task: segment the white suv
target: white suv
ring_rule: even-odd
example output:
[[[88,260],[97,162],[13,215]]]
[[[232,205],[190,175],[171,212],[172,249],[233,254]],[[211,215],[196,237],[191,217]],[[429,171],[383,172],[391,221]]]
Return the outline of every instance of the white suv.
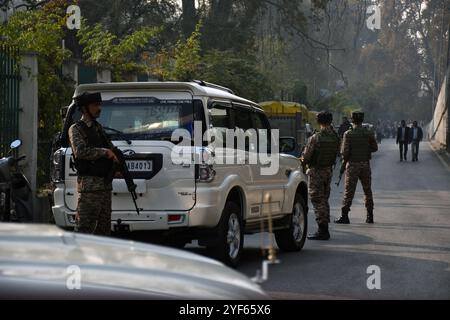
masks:
[[[138,215],[123,179],[113,179],[112,214],[112,230],[131,234],[155,233],[166,236],[172,242],[181,246],[195,239],[212,251],[219,259],[232,266],[237,264],[243,247],[244,233],[249,234],[266,230],[269,218],[273,219],[273,228],[278,246],[284,251],[299,251],[303,246],[307,231],[307,179],[297,158],[271,149],[271,143],[262,143],[264,128],[271,137],[271,128],[263,110],[255,103],[237,96],[230,89],[200,81],[187,83],[177,82],[114,83],[79,85],[73,96],[86,92],[102,92],[102,114],[98,120],[106,129],[114,144],[124,152],[129,169],[137,186],[137,204],[141,211]],[[68,128],[81,117],[73,102],[67,110],[60,142],[62,147],[54,153],[52,178],[55,184],[53,213],[57,225],[72,229],[77,206],[76,173],[71,165],[71,150],[68,139]],[[257,129],[256,137],[246,134],[245,143],[236,142],[238,134],[227,141],[229,132],[253,129]],[[184,133],[200,133],[200,140],[195,136],[186,146],[187,139],[174,138],[177,131]],[[188,149],[193,155],[181,159],[175,156]],[[211,128],[215,134],[214,139],[206,134]],[[220,142],[225,141],[233,143],[224,147]],[[263,158],[261,150],[269,149]],[[202,136],[210,137],[209,141],[203,141]]]

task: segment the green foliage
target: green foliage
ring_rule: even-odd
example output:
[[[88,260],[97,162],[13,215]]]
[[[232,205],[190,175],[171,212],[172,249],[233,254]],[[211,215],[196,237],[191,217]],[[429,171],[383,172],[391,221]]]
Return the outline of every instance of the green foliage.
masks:
[[[304,81],[300,81],[302,80],[298,80],[294,82],[293,93],[293,101],[297,102],[302,104],[309,105],[307,96],[308,88]]]
[[[79,38],[80,44],[84,46],[83,53],[86,63],[102,69],[111,69],[114,81],[121,81],[127,73],[136,72],[143,72],[146,70],[145,65],[136,60],[136,56],[138,52],[143,50],[148,44],[150,40],[156,37],[161,32],[161,28],[148,27],[144,27],[121,39],[119,39],[105,28],[99,23],[92,27],[87,25],[84,19],[81,29],[76,33]]]
[[[121,39],[137,30],[147,27],[159,27],[164,26],[165,39],[172,39],[178,35],[173,30],[173,26],[176,22],[175,17],[178,9],[176,1],[170,0],[78,0],[82,15],[86,20],[87,24],[93,26],[98,23],[105,27],[109,32]]]
[[[232,50],[220,51],[222,50],[210,50],[201,56],[201,34],[202,22],[200,21],[197,25],[194,31],[188,39],[178,41],[175,50],[170,51],[165,48],[155,55],[143,55],[150,73],[155,75],[161,80],[189,81],[194,79],[198,79],[219,84],[231,88],[238,94],[250,99],[258,101],[273,97],[273,92],[269,80],[258,70],[258,66],[255,57],[247,55],[239,54]]]
[[[68,1],[59,1],[38,10],[20,11],[11,16],[7,23],[0,25],[0,33],[4,37],[0,43],[16,47],[21,51],[29,51],[37,53],[38,61],[38,117],[39,121],[38,134],[39,151],[38,156],[38,167],[37,176],[39,186],[49,181],[46,173],[48,172],[50,151],[48,147],[51,143],[55,133],[61,130],[61,123],[59,113],[59,108],[69,101],[73,90],[73,81],[62,76],[61,70],[63,61],[70,56],[70,52],[63,50],[61,45],[64,35],[65,21],[65,11],[61,9],[68,5]]]
[[[65,17],[60,16],[52,12],[48,13],[40,9],[35,11],[19,11],[10,17],[7,23],[0,25],[0,33],[3,37],[2,43],[14,46],[23,51],[29,51],[36,52],[39,56],[47,59],[52,58],[55,65],[61,64],[64,58],[69,53],[63,51],[61,47],[61,41],[63,37],[63,28],[65,25]]]
[[[239,55],[232,51],[228,51],[210,50],[203,58],[203,63],[201,75],[201,79],[210,82],[216,83],[231,88],[236,94],[241,95],[249,99],[256,101],[262,101],[272,97],[273,93],[269,80],[262,74],[258,70],[256,59],[251,56],[245,56]]]
[[[200,50],[200,37],[201,39],[200,29],[202,25],[202,22],[199,22],[196,27],[195,31],[191,35],[186,41],[178,41],[175,50],[175,60],[174,69],[172,73],[172,78],[176,79],[180,81],[188,81],[193,79],[198,75],[199,67],[201,61]]]

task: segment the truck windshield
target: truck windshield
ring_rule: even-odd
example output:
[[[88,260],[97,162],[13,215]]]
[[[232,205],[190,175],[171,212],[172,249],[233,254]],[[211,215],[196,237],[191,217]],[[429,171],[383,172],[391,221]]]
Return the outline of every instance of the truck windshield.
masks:
[[[194,119],[193,114],[193,100],[160,100],[152,98],[116,98],[108,101],[103,101],[101,114],[98,120],[103,126],[112,128],[123,133],[119,134],[111,130],[107,132],[110,136],[112,140],[123,140],[124,135],[127,139],[135,140],[166,140],[170,138],[174,130],[179,129],[185,129],[192,133],[192,128]]]

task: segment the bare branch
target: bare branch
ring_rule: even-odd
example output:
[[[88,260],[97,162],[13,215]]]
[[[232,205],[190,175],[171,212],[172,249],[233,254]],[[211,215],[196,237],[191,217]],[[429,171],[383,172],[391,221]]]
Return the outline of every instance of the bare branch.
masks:
[[[344,48],[334,48],[327,44],[311,37],[303,30],[297,26],[293,24],[292,23],[291,28],[295,31],[296,31],[298,35],[304,39],[313,49],[332,51],[344,51],[345,53],[346,49]],[[286,16],[289,12],[286,11],[286,8],[279,4],[271,0],[261,0],[264,2],[275,7],[285,14]]]

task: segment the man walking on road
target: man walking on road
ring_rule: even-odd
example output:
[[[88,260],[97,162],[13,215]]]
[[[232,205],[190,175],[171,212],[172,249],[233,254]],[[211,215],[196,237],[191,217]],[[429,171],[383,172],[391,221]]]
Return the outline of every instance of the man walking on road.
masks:
[[[406,122],[407,121],[403,120],[401,121],[401,125],[397,130],[397,134],[396,143],[399,144],[400,156],[400,161],[402,162],[403,160],[407,161],[408,144],[410,143],[410,128],[406,126]]]
[[[327,240],[331,237],[328,230],[328,226],[330,219],[330,208],[329,204],[330,186],[333,172],[332,167],[335,163],[339,148],[339,138],[337,134],[331,127],[332,119],[332,113],[322,111],[317,116],[317,121],[320,126],[320,131],[312,136],[309,140],[301,159],[304,164],[308,166],[309,184],[309,195],[313,205],[318,225],[318,231],[308,236],[309,240]]]
[[[341,217],[334,222],[340,224],[350,224],[348,216],[357,185],[359,179],[362,185],[365,196],[365,206],[367,210],[367,223],[373,223],[373,209],[374,205],[371,187],[371,170],[370,165],[371,153],[378,151],[378,146],[373,133],[367,129],[362,127],[365,113],[359,112],[352,113],[353,125],[353,129],[346,132],[342,143],[341,154],[346,167],[345,178],[345,189]]]
[[[423,132],[421,127],[419,127],[417,121],[413,121],[413,125],[411,129],[410,130],[410,137],[412,152],[412,161],[418,161],[419,143],[422,141],[423,137]]]

